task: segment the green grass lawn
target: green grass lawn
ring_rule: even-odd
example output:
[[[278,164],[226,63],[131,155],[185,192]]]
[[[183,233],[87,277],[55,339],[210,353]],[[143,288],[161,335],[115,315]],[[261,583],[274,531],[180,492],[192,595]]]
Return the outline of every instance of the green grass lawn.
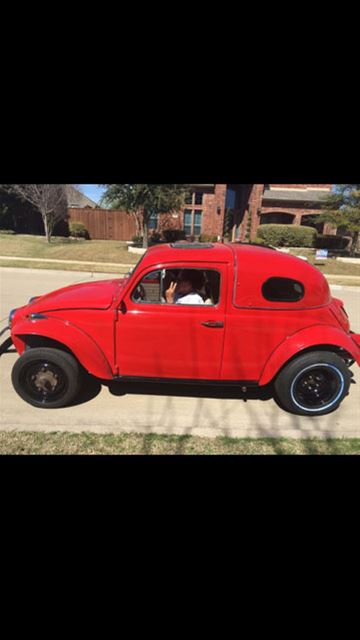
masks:
[[[93,240],[89,241],[79,240],[71,240],[68,238],[53,238],[50,244],[47,242],[45,237],[28,235],[0,235],[0,255],[5,256],[10,256],[46,259],[72,260],[85,261],[115,263],[136,264],[140,256],[128,252],[126,245],[118,241],[106,240]]]
[[[360,439],[311,439],[303,440],[279,438],[239,439],[220,437],[215,439],[192,436],[173,436],[149,434],[121,434],[117,435],[85,433],[77,434],[73,433],[3,432],[0,435],[0,455],[49,455],[53,454],[62,455],[360,455]]]
[[[324,261],[324,264],[317,263],[315,259],[315,249],[304,249],[306,248],[297,250],[290,249],[290,253],[293,255],[302,256],[306,256],[309,263],[317,267],[322,273],[330,275],[359,276],[360,278],[360,264],[353,264],[340,262],[334,258],[329,258]]]

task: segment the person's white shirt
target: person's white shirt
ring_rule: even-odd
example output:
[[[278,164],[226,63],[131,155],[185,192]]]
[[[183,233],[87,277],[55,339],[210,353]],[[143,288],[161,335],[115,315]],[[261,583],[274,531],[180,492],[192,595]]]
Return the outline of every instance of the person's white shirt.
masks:
[[[181,296],[177,296],[175,293],[174,302],[174,303],[179,304],[204,305],[204,301],[202,297],[197,293],[191,293]]]

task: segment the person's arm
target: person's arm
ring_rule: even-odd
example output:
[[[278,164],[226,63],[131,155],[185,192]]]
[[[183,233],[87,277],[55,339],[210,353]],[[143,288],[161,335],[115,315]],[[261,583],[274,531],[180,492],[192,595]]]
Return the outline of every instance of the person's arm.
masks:
[[[174,302],[174,298],[177,285],[177,283],[175,282],[171,282],[170,287],[166,290],[165,294],[166,302],[170,304],[173,304]]]
[[[202,297],[198,294],[190,294],[183,297],[182,297],[177,300],[177,304],[190,305],[203,305],[204,301]]]

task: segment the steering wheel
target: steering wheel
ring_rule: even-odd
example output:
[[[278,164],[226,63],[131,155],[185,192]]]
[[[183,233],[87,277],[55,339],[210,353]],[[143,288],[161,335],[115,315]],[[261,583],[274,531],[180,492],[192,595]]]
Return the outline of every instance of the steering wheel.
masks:
[[[146,299],[146,293],[144,288],[143,285],[139,284],[136,288],[133,296],[135,300],[141,300],[145,301]]]

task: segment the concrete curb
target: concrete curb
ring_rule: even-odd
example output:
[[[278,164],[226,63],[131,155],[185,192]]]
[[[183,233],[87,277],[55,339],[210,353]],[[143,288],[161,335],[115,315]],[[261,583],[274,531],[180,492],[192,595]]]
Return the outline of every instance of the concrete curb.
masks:
[[[106,266],[117,267],[132,268],[136,265],[133,264],[117,263],[108,263],[88,261],[67,260],[51,259],[45,259],[24,257],[8,256],[0,256],[0,260],[19,261],[33,262],[48,263],[71,264],[87,265],[98,266]]]

